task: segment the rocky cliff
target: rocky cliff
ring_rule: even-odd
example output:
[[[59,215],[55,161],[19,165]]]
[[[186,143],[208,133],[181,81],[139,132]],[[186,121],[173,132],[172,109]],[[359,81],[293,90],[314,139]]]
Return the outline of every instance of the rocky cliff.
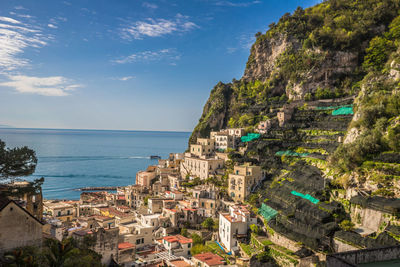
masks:
[[[330,157],[337,165],[333,167],[340,169],[339,173],[346,173],[359,168],[364,163],[391,151],[397,153],[396,143],[400,130],[398,117],[400,113],[398,88],[399,70],[399,54],[400,20],[398,16],[399,0],[369,0],[363,1],[341,0],[329,0],[305,10],[299,8],[292,14],[286,14],[276,23],[272,23],[266,33],[256,33],[257,38],[251,49],[243,77],[226,84],[220,82],[212,90],[201,117],[190,138],[190,142],[194,142],[196,137],[207,137],[210,131],[230,127],[243,127],[250,131],[254,130],[259,121],[276,117],[277,110],[285,105],[296,103],[298,107],[303,105],[318,106],[315,101],[322,101],[326,99],[341,99],[351,96],[355,97],[353,117],[345,119],[346,123],[334,122],[321,113],[299,111],[299,117],[293,121],[292,130],[296,136],[297,129],[317,130],[319,126],[330,131],[328,124],[337,125],[343,133],[344,144],[336,143]],[[356,174],[340,182],[345,186],[363,183],[356,179]],[[384,174],[386,178],[382,178],[382,171],[377,171],[378,180],[387,179],[388,171]],[[320,121],[313,124],[309,121]]]

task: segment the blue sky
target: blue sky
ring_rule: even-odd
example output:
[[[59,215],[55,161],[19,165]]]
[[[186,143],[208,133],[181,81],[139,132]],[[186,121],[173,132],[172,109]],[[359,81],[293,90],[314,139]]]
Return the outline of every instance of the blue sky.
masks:
[[[213,86],[220,81],[229,83],[233,78],[240,79],[243,73],[255,32],[265,32],[271,22],[276,22],[285,12],[293,12],[297,6],[307,7],[316,4],[319,0],[236,0],[169,0],[147,1],[121,0],[68,0],[64,1],[44,0],[0,0],[0,125],[30,128],[107,129],[136,130],[166,130],[191,131],[198,121],[205,103]]]

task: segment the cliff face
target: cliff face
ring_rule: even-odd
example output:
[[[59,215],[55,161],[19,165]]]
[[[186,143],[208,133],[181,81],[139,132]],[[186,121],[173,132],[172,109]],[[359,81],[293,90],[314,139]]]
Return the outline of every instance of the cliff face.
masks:
[[[286,14],[276,23],[271,24],[269,30],[264,34],[258,33],[256,41],[252,46],[244,74],[241,80],[226,84],[219,83],[211,92],[210,97],[205,106],[201,117],[192,134],[191,141],[196,137],[207,136],[210,130],[226,127],[254,127],[267,113],[268,109],[283,105],[288,100],[310,100],[340,97],[359,94],[360,82],[367,73],[362,67],[365,51],[372,39],[386,31],[390,23],[397,14],[399,0],[370,0],[361,2],[348,0],[330,0],[305,10],[298,8],[292,15]]]
[[[363,187],[366,183],[364,173],[369,172],[378,183],[386,182],[400,175],[400,168],[389,166],[390,171],[379,169],[366,162],[380,159],[387,162],[388,153],[396,159],[400,156],[396,156],[400,149],[396,142],[400,143],[400,126],[399,122],[400,108],[399,82],[400,74],[400,18],[397,11],[400,7],[400,0],[367,0],[363,1],[341,0],[329,0],[305,10],[299,8],[292,14],[286,14],[276,23],[271,24],[265,34],[258,33],[256,41],[252,46],[243,77],[226,84],[220,82],[212,90],[201,117],[190,138],[190,142],[194,142],[197,137],[207,137],[210,131],[230,127],[243,127],[252,132],[259,121],[276,118],[277,110],[283,106],[289,104],[304,108],[295,112],[291,125],[281,128],[276,126],[272,128],[270,139],[282,139],[267,145],[261,144],[249,145],[249,151],[260,161],[273,162],[271,151],[307,146],[318,147],[322,144],[309,144],[313,142],[327,143],[324,149],[329,152],[329,158],[324,158],[333,164],[327,169],[337,168],[349,175],[339,174],[335,176],[343,187],[354,186]],[[329,105],[321,103],[327,99],[343,99],[354,96],[354,103],[337,101],[342,104],[353,104],[354,116],[341,119],[326,117],[328,113],[307,110],[306,106]],[[315,138],[315,132],[325,132],[324,137]],[[386,191],[381,194],[393,195],[393,189],[390,193]],[[344,144],[338,143],[332,136],[341,140]],[[340,133],[340,137],[334,132],[336,127]],[[356,173],[348,174],[357,169]],[[271,150],[269,155],[265,150]]]

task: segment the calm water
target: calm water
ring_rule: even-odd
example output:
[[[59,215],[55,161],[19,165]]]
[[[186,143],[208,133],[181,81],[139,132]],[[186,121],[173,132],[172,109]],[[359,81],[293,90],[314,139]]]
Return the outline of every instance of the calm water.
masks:
[[[186,132],[123,131],[74,130],[28,129],[0,129],[0,139],[6,142],[7,147],[27,146],[35,150],[38,157],[38,164],[35,173],[29,179],[44,177],[45,181],[43,188],[44,197],[51,199],[79,199],[80,192],[72,189],[89,186],[120,186],[134,184],[137,171],[145,169],[148,165],[156,164],[158,160],[150,160],[150,155],[158,155],[165,159],[171,153],[182,153],[186,148],[190,133]]]

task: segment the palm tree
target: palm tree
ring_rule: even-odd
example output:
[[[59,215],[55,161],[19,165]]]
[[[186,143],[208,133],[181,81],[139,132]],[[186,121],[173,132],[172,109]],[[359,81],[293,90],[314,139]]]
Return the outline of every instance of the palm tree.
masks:
[[[68,238],[60,242],[58,240],[50,239],[46,240],[46,247],[44,251],[44,254],[47,260],[50,267],[63,267],[68,260],[70,258],[75,256],[79,253],[79,249],[78,249],[74,246],[72,238]]]

